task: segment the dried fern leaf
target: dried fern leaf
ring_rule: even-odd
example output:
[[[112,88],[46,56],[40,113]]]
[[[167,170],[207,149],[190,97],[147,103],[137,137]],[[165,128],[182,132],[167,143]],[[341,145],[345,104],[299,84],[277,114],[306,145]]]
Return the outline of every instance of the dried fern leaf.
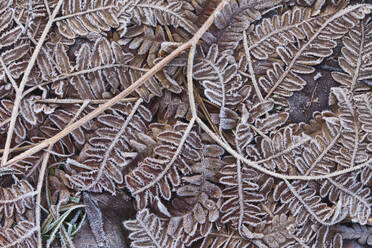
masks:
[[[315,222],[321,223],[323,225],[333,225],[343,220],[347,215],[342,209],[342,201],[338,200],[336,204],[331,207],[327,207],[327,205],[317,193],[315,188],[308,184],[304,184],[299,181],[295,181],[291,183],[285,180],[276,185],[274,192],[274,200],[276,201],[280,200],[282,203],[287,205],[291,212],[296,218],[296,223],[299,225],[304,225],[310,218]]]
[[[183,242],[188,246],[197,240],[207,236],[211,230],[214,223],[218,220],[220,215],[218,203],[223,193],[217,183],[218,172],[224,163],[220,157],[224,154],[224,150],[220,147],[216,145],[204,145],[201,154],[202,157],[200,161],[189,166],[191,170],[190,175],[182,177],[182,183],[177,189],[177,197],[172,200],[172,206],[167,209],[172,214],[169,221],[167,233],[174,238],[183,236]]]
[[[291,155],[293,154],[297,154],[296,150],[300,150],[305,146],[310,146],[311,138],[305,135],[298,136],[293,134],[293,128],[287,127],[282,129],[271,137],[271,140],[263,139],[259,142],[259,149],[262,153],[262,159],[258,163],[267,168],[273,170],[277,169],[284,172],[288,171],[295,161],[294,160]]]
[[[367,93],[357,96],[354,97],[354,98],[358,114],[358,118],[361,124],[361,128],[367,135],[366,139],[367,138],[368,141],[367,148],[370,153],[372,150],[372,146],[370,142],[372,137],[372,127],[370,121],[372,117],[372,95],[371,93]]]
[[[264,244],[265,244],[269,247],[276,248],[288,246],[291,244],[295,244],[296,240],[294,238],[294,234],[296,226],[295,219],[293,216],[289,216],[289,217],[282,213],[282,214],[274,216],[271,223],[265,227],[264,234],[264,236],[262,240]]]
[[[372,22],[367,23],[367,21],[361,21],[356,27],[350,30],[347,36],[343,38],[343,47],[341,51],[343,56],[338,58],[340,67],[346,72],[332,72],[332,77],[339,83],[353,92],[353,91],[357,92],[369,90],[370,88],[362,82],[368,81],[372,79],[372,63],[371,59],[372,55]]]
[[[25,214],[26,209],[32,209],[34,206],[34,200],[33,198],[36,194],[32,186],[25,180],[21,180],[12,185],[10,188],[0,188],[0,212],[7,218],[11,218],[15,215],[21,215]]]
[[[25,140],[27,136],[27,131],[29,131],[32,127],[32,123],[34,123],[35,119],[37,119],[32,111],[30,112],[28,111],[24,111],[22,115],[20,115],[17,117],[14,131],[16,144],[18,144]],[[8,118],[10,118],[12,109],[14,105],[14,102],[8,99],[2,99],[0,102],[0,121],[4,121]],[[22,104],[22,109],[24,110],[29,109],[27,105],[32,103],[29,101],[25,100]],[[6,130],[7,125],[5,125],[4,128],[3,132],[7,131]]]
[[[218,30],[214,35],[217,42],[219,49],[224,50],[235,49],[238,45],[242,38],[241,33],[249,28],[252,23],[260,19],[261,15],[260,11],[256,10],[252,4],[248,0],[238,1],[234,0],[225,5],[221,12],[218,13],[214,21],[214,23]]]
[[[225,166],[221,172],[223,176],[221,177],[220,182],[226,186],[222,192],[223,202],[221,206],[221,210],[224,214],[221,219],[222,222],[231,224],[234,228],[238,229],[239,233],[242,237],[251,238],[248,227],[257,226],[261,221],[259,216],[262,215],[262,211],[258,204],[264,200],[264,196],[259,193],[259,185],[254,181],[258,176],[256,172],[253,170],[243,167],[239,161],[235,164]]]
[[[131,231],[129,238],[132,240],[131,247],[142,248],[142,247],[157,248],[169,247],[170,248],[174,247],[179,247],[176,239],[171,239],[166,233],[166,227],[165,229],[166,222],[163,221],[158,217],[152,213],[150,213],[148,209],[143,209],[136,213],[136,220],[128,220],[123,223],[124,227],[130,231]]]
[[[308,74],[314,72],[313,66],[321,63],[325,57],[329,56],[333,53],[332,49],[338,44],[334,40],[340,38],[358,23],[360,19],[363,19],[366,15],[370,13],[370,9],[362,5],[355,5],[340,11],[330,16],[322,16],[312,22],[306,22],[303,27],[303,33],[302,37],[307,38],[304,40],[300,40],[296,43],[292,43],[285,46],[275,46],[281,62],[273,62],[266,70],[266,75],[259,78],[258,82],[260,86],[266,94],[265,99],[275,96],[288,97],[292,95],[294,91],[298,91],[302,89],[306,83],[298,74]]]
[[[97,136],[93,137],[89,140],[91,147],[84,151],[86,159],[81,162],[74,160],[67,160],[67,165],[75,168],[80,171],[66,176],[71,187],[77,189],[86,191],[99,192],[105,190],[113,194],[115,193],[115,183],[119,184],[123,182],[121,168],[127,165],[137,156],[137,152],[132,152],[131,147],[133,146],[131,140],[136,140],[139,134],[146,131],[146,126],[144,121],[150,121],[152,116],[148,109],[141,105],[143,99],[139,99],[134,106],[131,103],[120,105],[122,113],[115,112],[112,114],[104,114],[98,117],[98,121],[105,126],[96,131]],[[127,116],[125,119],[121,114]]]
[[[129,174],[125,176],[125,181],[128,188],[135,197],[138,207],[142,209],[146,207],[149,201],[156,196],[169,200],[171,196],[171,190],[180,184],[180,171],[184,174],[190,171],[189,163],[194,163],[200,160],[200,156],[201,143],[200,139],[194,131],[191,131],[192,125],[187,125],[180,122],[175,125],[172,129],[165,128],[161,125],[152,125],[153,132],[157,134],[157,138],[160,142],[155,146],[153,151],[156,158],[151,156],[146,158]]]
[[[367,144],[363,142],[363,138],[365,134],[361,128],[361,124],[357,122],[358,116],[357,112],[355,111],[354,102],[351,93],[341,88],[332,88],[330,96],[330,103],[337,103],[340,112],[339,117],[340,124],[342,128],[341,133],[342,137],[340,141],[343,147],[339,150],[339,155],[336,156],[335,160],[343,166],[348,167],[352,167],[360,163],[367,161],[371,156],[366,153],[366,148]],[[344,154],[346,150],[348,154]]]
[[[22,33],[22,28],[19,26],[18,26],[14,28],[2,34],[1,33],[0,40],[0,48],[3,48],[9,46],[13,44],[21,37]]]
[[[256,25],[251,33],[248,34],[249,50],[253,57],[260,60],[268,59],[270,55],[274,53],[277,46],[286,46],[287,44],[296,42],[296,40],[301,40],[306,38],[304,31],[305,26],[312,22],[317,17],[311,18],[311,8],[303,8],[295,7],[292,9],[287,11],[281,15],[276,15],[270,19],[268,18],[263,19],[261,23]]]
[[[343,242],[341,234],[332,232],[331,228],[327,226],[322,226],[317,230],[317,234],[314,246],[324,248],[328,247],[335,248],[339,248],[343,247]]]
[[[11,228],[0,228],[0,243],[1,247],[6,248],[32,248],[37,246],[36,234],[37,228],[33,223],[25,220],[21,221],[13,227]]]
[[[119,26],[117,18],[116,8],[115,1],[111,0],[107,1],[98,0],[100,1],[93,1],[86,3],[80,0],[67,0],[63,2],[62,11],[62,17],[57,18],[57,22],[58,30],[62,35],[69,39],[73,39],[79,36],[87,36],[91,32],[96,33],[100,33],[104,31],[108,31],[112,28],[115,28]]]
[[[356,221],[362,225],[366,224],[368,219],[371,215],[371,208],[372,200],[371,195],[370,188],[366,187],[361,183],[356,180],[357,176],[356,174],[352,174],[349,176],[340,176],[336,178],[326,180],[323,184],[320,190],[320,194],[323,198],[328,195],[330,201],[334,203],[339,199],[341,199],[344,206],[348,206],[344,211],[352,218]]]
[[[197,27],[192,21],[187,18],[186,11],[184,7],[186,3],[179,1],[175,1],[167,3],[163,1],[159,0],[155,1],[143,0],[136,0],[129,3],[130,7],[128,7],[129,12],[132,16],[131,21],[132,22],[138,25],[144,24],[149,25],[154,27],[158,24],[163,25],[170,25],[176,27],[182,27],[191,34],[196,32]]]
[[[239,248],[244,248],[253,247],[253,245],[251,241],[243,238],[237,233],[233,231],[230,230],[230,231],[225,228],[220,229],[222,230],[217,230],[213,229],[213,231],[205,238],[204,238],[202,243],[200,247],[203,248],[213,247],[218,248],[230,247]]]
[[[204,88],[204,93],[208,100],[220,107],[220,111],[218,117],[219,118],[220,130],[233,128],[236,124],[238,117],[235,111],[231,109],[237,105],[241,100],[241,96],[237,91],[242,84],[237,80],[234,80],[237,70],[237,66],[234,58],[226,53],[219,53],[219,48],[215,44],[210,47],[207,55],[202,57],[194,66],[193,70],[194,72],[193,77],[200,81],[200,82]]]

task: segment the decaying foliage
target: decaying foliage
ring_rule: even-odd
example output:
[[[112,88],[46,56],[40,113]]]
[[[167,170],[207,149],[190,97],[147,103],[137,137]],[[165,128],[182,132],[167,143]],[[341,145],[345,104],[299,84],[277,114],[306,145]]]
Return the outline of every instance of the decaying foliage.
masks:
[[[106,239],[103,214],[89,192],[127,193],[132,197],[137,214],[121,221],[128,234],[127,246],[168,248],[189,247],[217,248],[221,247],[342,247],[346,241],[358,245],[372,245],[372,88],[372,2],[362,0],[274,0],[40,0],[34,1],[0,0],[0,142],[2,146],[0,172],[0,247],[75,247],[73,239],[87,218],[98,246],[105,247],[111,242]],[[304,122],[297,122],[298,115],[312,116]]]

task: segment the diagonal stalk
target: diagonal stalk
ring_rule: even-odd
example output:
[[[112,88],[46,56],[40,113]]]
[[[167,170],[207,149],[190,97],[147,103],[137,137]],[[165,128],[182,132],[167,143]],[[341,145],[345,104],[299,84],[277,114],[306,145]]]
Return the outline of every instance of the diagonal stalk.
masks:
[[[37,145],[29,150],[24,152],[21,154],[8,161],[3,156],[3,166],[8,166],[37,152],[45,148],[49,145],[55,142],[64,137],[74,130],[81,126],[90,120],[96,117],[101,113],[115,104],[141,86],[151,77],[161,70],[165,66],[175,58],[183,51],[187,49],[194,44],[195,45],[202,36],[209,28],[213,23],[217,13],[221,11],[225,4],[229,2],[229,0],[222,0],[221,2],[207,20],[189,41],[180,46],[175,50],[163,59],[142,76],[130,86],[119,94],[100,106],[99,107],[76,122],[67,127],[54,136],[48,139],[41,142]],[[10,144],[10,139],[7,146],[9,150]],[[14,128],[15,120],[14,118],[12,131]]]
[[[6,141],[4,149],[4,152],[1,163],[1,167],[5,165],[7,161],[12,138],[18,113],[22,98],[24,88],[38,55],[45,40],[51,28],[55,18],[58,13],[63,2],[63,0],[59,0],[52,14],[49,19],[43,32],[36,46],[31,58],[25,71],[22,79],[17,91],[16,92],[16,96],[13,109],[12,108],[12,113]]]

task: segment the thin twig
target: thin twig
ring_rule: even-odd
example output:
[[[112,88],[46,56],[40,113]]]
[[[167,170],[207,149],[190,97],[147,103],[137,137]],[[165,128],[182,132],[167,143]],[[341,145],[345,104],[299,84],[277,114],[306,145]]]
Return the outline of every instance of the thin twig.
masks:
[[[65,75],[61,75],[46,82],[41,83],[32,87],[26,91],[24,92],[23,97],[36,89],[54,82],[67,79],[68,78],[97,71],[105,69],[107,69],[115,67],[123,67],[131,69],[140,71],[147,72],[150,70],[148,69],[139,68],[137,67],[128,65],[120,64],[106,64],[106,65],[94,67],[89,69],[83,70],[69,74]]]
[[[78,12],[73,14],[62,16],[57,18],[56,17],[54,21],[56,22],[60,21],[74,17],[87,14],[96,12],[111,9],[116,7],[115,5],[111,5],[109,6],[108,6],[92,9],[87,10],[82,12]]]
[[[202,111],[208,122],[215,132],[218,133],[219,131],[217,127],[213,122],[211,119],[210,115],[203,101],[195,87],[194,92],[195,98],[197,102],[200,106]]]
[[[49,145],[62,138],[71,132],[97,116],[104,111],[112,106],[141,86],[151,77],[159,71],[166,65],[175,58],[183,51],[189,48],[192,44],[196,43],[212,24],[214,20],[217,13],[221,11],[223,7],[230,0],[222,0],[215,10],[211,15],[191,39],[176,49],[154,66],[148,72],[144,74],[130,86],[119,94],[97,108],[93,111],[82,118],[78,121],[72,124],[61,131],[57,134],[50,138],[39,143],[39,144],[8,161],[3,163],[4,166],[7,166],[15,162],[25,158],[45,148]],[[13,128],[14,130],[14,123]]]
[[[93,100],[87,99],[37,99],[39,100],[35,100],[35,103],[57,104],[79,104],[83,103],[88,100],[89,102],[89,104],[100,104],[105,103],[110,100],[108,99],[97,99]],[[138,97],[134,97],[132,98],[125,98],[120,100],[119,102],[133,102],[138,100]]]
[[[10,153],[15,152],[22,151],[26,150],[35,146],[36,145],[24,145],[26,146],[15,147],[11,148],[9,152]],[[3,153],[4,151],[4,149],[0,149],[0,153]]]
[[[61,6],[64,0],[59,0],[53,12],[53,13],[49,19],[43,32],[37,45],[34,50],[27,67],[25,70],[23,77],[21,81],[18,89],[16,92],[16,96],[13,108],[7,137],[4,150],[5,149],[4,153],[2,157],[1,166],[5,165],[7,161],[10,147],[15,125],[16,120],[18,115],[18,112],[22,98],[24,88],[33,67],[37,58],[37,57],[53,23],[54,19],[58,13]]]
[[[270,176],[281,179],[294,180],[303,180],[308,181],[313,180],[317,180],[330,178],[338,176],[358,170],[368,166],[372,167],[372,158],[365,162],[356,166],[345,169],[327,174],[323,175],[310,176],[296,175],[292,175],[282,174],[272,171],[260,166],[259,163],[260,161],[255,162],[248,159],[244,157],[239,154],[227,144],[218,136],[212,131],[208,127],[200,118],[196,118],[196,121],[203,130],[215,141],[220,145],[229,153],[234,157],[241,160],[248,166],[258,170],[259,171]],[[270,157],[264,160],[270,160]],[[275,155],[271,156],[275,158]]]
[[[196,49],[196,43],[192,44],[191,48],[189,52],[188,63],[187,69],[187,73],[188,91],[189,101],[191,112],[193,117],[197,117],[196,107],[195,102],[194,96],[193,81],[192,77],[193,71],[193,62]]]
[[[44,0],[44,4],[47,11],[49,18],[51,15],[51,14],[48,2],[47,0]]]
[[[0,123],[0,128],[10,122],[11,118],[8,118],[6,119]]]
[[[49,145],[47,150],[44,155],[42,164],[40,169],[37,187],[37,193],[35,211],[35,219],[38,232],[38,247],[42,247],[41,235],[40,228],[40,212],[41,196],[41,192],[44,180],[45,173],[47,168],[47,164],[51,153],[52,148],[55,143],[53,143]],[[88,105],[89,101],[85,101],[83,104],[75,114],[74,116],[67,125],[68,126],[78,118],[78,117],[86,107]]]
[[[18,88],[17,84],[11,74],[11,73],[8,69],[4,62],[2,57],[0,55],[0,62],[5,72],[5,73],[10,81],[12,85],[16,92],[17,90],[18,92]]]
[[[38,247],[42,247],[41,233],[40,228],[40,223],[41,219],[40,216],[41,216],[40,212],[41,196],[41,192],[43,184],[45,172],[46,170],[48,161],[50,156],[50,152],[49,151],[53,148],[53,144],[49,145],[48,149],[44,154],[43,161],[40,169],[37,187],[37,192],[35,210],[35,219],[38,232],[36,233],[38,233],[37,237]]]
[[[255,73],[253,67],[252,59],[250,55],[250,52],[248,47],[246,31],[243,31],[243,44],[245,52],[246,57],[248,62],[249,71],[251,80],[254,87],[256,93],[261,103],[262,101],[263,103],[264,99],[259,88],[256,80]]]

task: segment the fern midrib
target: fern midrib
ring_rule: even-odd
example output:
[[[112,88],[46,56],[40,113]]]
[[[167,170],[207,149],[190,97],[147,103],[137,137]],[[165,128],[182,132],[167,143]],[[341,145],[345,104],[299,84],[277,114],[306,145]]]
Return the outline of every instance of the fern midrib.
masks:
[[[338,183],[338,182],[335,181],[330,178],[329,177],[329,182],[331,182],[334,186],[347,194],[351,195],[351,196],[356,198],[357,199],[361,202],[368,207],[370,207],[372,204],[370,204],[363,198],[356,194],[351,191],[350,191],[343,186],[343,185]]]
[[[38,194],[38,192],[36,191],[32,191],[24,194],[16,195],[18,196],[9,200],[0,200],[0,204],[8,204],[20,201],[21,200],[25,200],[25,198],[31,197]]]
[[[261,103],[262,102],[265,101],[264,100],[261,92],[257,83],[256,77],[254,71],[252,63],[252,59],[250,53],[250,47],[248,47],[246,31],[244,31],[243,34],[243,44],[247,60],[248,60],[248,63],[251,80],[252,82],[257,95]]]
[[[226,102],[226,92],[224,83],[223,79],[223,75],[221,74],[219,69],[218,68],[213,62],[208,59],[209,60],[205,60],[212,68],[217,74],[218,76],[219,81],[221,86],[222,94],[222,100],[219,113],[219,114],[220,119],[223,111],[224,111]],[[219,130],[221,137],[223,137],[222,132],[221,118],[220,121]]]
[[[334,146],[341,135],[341,134],[340,130],[335,137],[332,140],[329,144],[317,158],[312,164],[308,170],[306,171],[305,176],[308,176],[314,168],[323,158],[333,146]]]
[[[165,248],[160,245],[162,244],[159,244],[156,238],[152,235],[152,231],[148,229],[146,223],[145,224],[142,220],[138,219],[138,221],[141,225],[143,229],[153,242],[156,246],[158,248]],[[156,220],[157,219],[153,220],[156,221]],[[161,232],[161,229],[160,230]]]
[[[46,82],[44,82],[30,88],[23,93],[22,97],[30,93],[36,89],[42,86],[44,86],[54,82],[66,79],[72,77],[81,75],[95,72],[106,69],[118,67],[122,67],[131,69],[136,70],[143,71],[147,72],[148,70],[127,65],[123,64],[106,64],[108,65],[104,65],[95,67],[88,69],[77,71],[70,74],[61,74],[61,75]]]
[[[362,58],[362,52],[364,47],[365,39],[364,35],[365,33],[363,22],[361,22],[361,40],[360,44],[358,57],[357,61],[357,65],[355,69],[355,72],[352,79],[351,92],[353,92],[355,87],[360,73]]]
[[[354,147],[352,156],[350,164],[350,167],[354,167],[355,163],[356,154],[358,150],[359,146],[359,132],[358,121],[357,123],[356,118],[354,115]]]
[[[332,16],[332,18],[328,19],[318,30],[308,41],[302,48],[298,50],[296,54],[293,58],[290,63],[286,68],[286,69],[275,84],[268,93],[265,97],[265,99],[268,99],[271,95],[282,82],[290,72],[296,61],[302,54],[305,50],[318,36],[328,25],[336,19],[353,11],[365,5],[361,4],[360,5],[356,5],[342,11]]]
[[[350,163],[350,167],[354,167],[355,160],[356,154],[358,150],[359,146],[359,124],[357,120],[357,116],[355,111],[354,108],[354,103],[355,105],[353,98],[350,100],[348,100],[345,102],[347,110],[345,110],[350,112],[348,113],[351,113],[353,120],[353,125],[354,139],[353,137],[354,143],[353,150],[351,159]]]
[[[30,229],[18,239],[4,246],[1,247],[4,248],[9,248],[13,247],[27,239],[32,236],[34,232],[38,231],[38,229],[35,225],[32,229]]]
[[[243,224],[244,212],[244,196],[242,182],[241,165],[241,161],[239,160],[237,160],[237,181],[238,187],[239,205],[239,218],[238,229],[239,233],[242,232],[241,228]]]
[[[78,12],[71,14],[59,17],[54,19],[54,22],[60,21],[71,18],[91,13],[96,12],[107,10],[112,8],[116,8],[116,6],[114,5],[109,5],[111,6],[106,6],[93,9],[89,9],[85,11]]]
[[[297,23],[287,26],[281,27],[282,28],[271,30],[273,31],[269,33],[264,36],[259,40],[251,44],[250,45],[248,49],[248,51],[249,51],[255,48],[261,44],[263,42],[267,40],[273,36],[282,32],[287,31],[293,28],[299,27],[305,23],[312,21],[320,17],[314,17],[309,19],[303,20],[301,22]],[[325,16],[320,16],[323,17]]]
[[[289,152],[301,146],[307,142],[311,140],[311,138],[306,137],[300,142],[293,145],[292,145],[284,150],[269,157],[255,162],[257,165],[260,164],[265,163],[275,158],[276,158],[280,157]]]
[[[173,16],[180,21],[180,24],[184,24],[181,26],[185,27],[190,30],[195,30],[195,29],[192,24],[183,18],[179,13],[172,11],[168,7],[164,7],[160,5],[159,5],[138,4],[134,5],[137,7],[153,9],[158,10],[158,11],[167,13],[172,16]]]
[[[286,184],[288,188],[292,193],[297,200],[300,201],[309,214],[311,214],[315,219],[315,220],[324,225],[328,225],[327,226],[334,224],[333,222],[325,222],[318,217],[316,213],[314,213],[310,207],[307,204],[302,197],[297,191],[288,181],[289,180],[283,179]]]
[[[190,121],[183,135],[176,151],[173,157],[159,175],[152,181],[148,184],[141,188],[137,190],[132,193],[134,195],[138,194],[152,187],[162,179],[168,172],[168,171],[171,167],[178,157],[188,136],[188,135],[191,130],[196,119],[195,115]]]

